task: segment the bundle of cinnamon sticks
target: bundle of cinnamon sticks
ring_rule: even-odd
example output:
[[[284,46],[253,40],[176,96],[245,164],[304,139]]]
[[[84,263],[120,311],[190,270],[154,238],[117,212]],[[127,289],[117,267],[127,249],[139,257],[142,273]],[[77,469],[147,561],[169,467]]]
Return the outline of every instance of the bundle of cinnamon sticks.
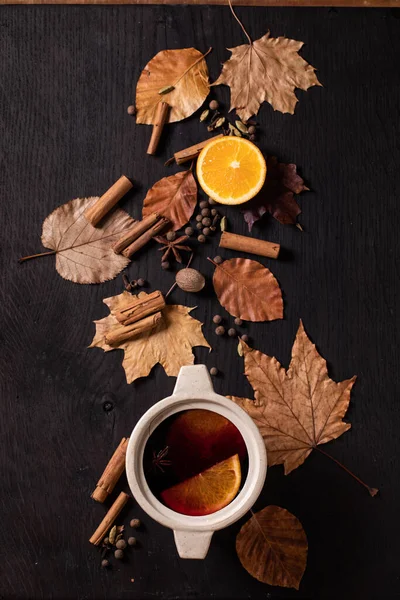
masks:
[[[134,224],[112,247],[116,254],[123,254],[124,257],[130,258],[139,250],[150,241],[153,237],[157,235],[163,230],[167,228],[170,222],[167,218],[162,216],[157,213],[152,213]]]

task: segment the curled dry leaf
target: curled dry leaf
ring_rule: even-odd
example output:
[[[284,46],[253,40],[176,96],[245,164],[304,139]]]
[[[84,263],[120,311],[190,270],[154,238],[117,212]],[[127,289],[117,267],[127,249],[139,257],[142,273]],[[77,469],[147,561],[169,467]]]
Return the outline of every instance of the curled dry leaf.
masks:
[[[173,230],[177,230],[184,226],[189,220],[194,211],[197,200],[197,184],[190,169],[162,179],[155,183],[148,192],[144,200],[142,213],[144,217],[152,213],[160,213],[171,221]]]
[[[150,60],[139,77],[136,90],[136,107],[137,111],[136,118],[137,123],[152,124],[157,106],[161,101],[167,102],[171,108],[169,112],[169,122],[179,121],[193,114],[203,103],[209,93],[209,81],[207,65],[204,56],[197,50],[193,48],[166,50],[160,52]]]
[[[56,269],[63,278],[80,284],[99,283],[112,279],[129,264],[130,260],[112,251],[111,246],[125,231],[132,227],[135,221],[124,211],[117,208],[106,216],[102,221],[99,227],[94,227],[87,221],[83,215],[87,207],[97,201],[98,197],[74,199],[54,210],[44,221],[41,240],[44,246],[51,249],[56,256]]]
[[[168,376],[177,376],[181,366],[194,364],[194,356],[191,347],[200,346],[210,347],[202,332],[202,324],[190,316],[190,312],[194,309],[180,305],[167,305],[162,311],[163,318],[154,330],[145,333],[139,337],[124,342],[117,347],[124,351],[123,365],[128,383],[132,383],[138,378],[147,376],[155,364],[160,363]],[[98,347],[107,352],[116,349],[107,344],[105,340],[108,333],[120,325],[114,314],[132,303],[132,295],[124,290],[122,294],[102,300],[110,309],[111,314],[104,318],[96,321],[96,333],[89,348]],[[139,297],[147,296],[142,291]]]
[[[295,164],[289,164],[279,163],[275,157],[268,157],[266,162],[267,164],[267,176],[263,187],[256,197],[247,203],[242,211],[250,232],[255,222],[268,212],[282,224],[296,224],[297,217],[302,212],[293,195],[310,189],[304,185],[304,181],[297,172],[297,168]]]
[[[306,535],[300,522],[293,514],[280,507],[271,505],[253,515],[249,521],[242,527],[236,538],[236,550],[243,567],[254,577],[260,581],[275,586],[298,588],[306,567],[308,547]]]
[[[213,283],[216,294],[220,303],[232,316],[251,321],[269,321],[283,318],[283,302],[281,290],[277,281],[271,271],[258,262],[250,259],[234,258],[217,265],[213,278]]]

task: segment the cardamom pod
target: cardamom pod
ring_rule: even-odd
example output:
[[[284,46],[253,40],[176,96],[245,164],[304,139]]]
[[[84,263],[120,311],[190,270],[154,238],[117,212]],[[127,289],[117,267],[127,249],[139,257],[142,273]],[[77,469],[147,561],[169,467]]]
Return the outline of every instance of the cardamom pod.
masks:
[[[215,123],[214,127],[217,128],[221,127],[225,122],[225,117],[220,117]]]
[[[116,537],[115,539],[115,543],[119,541],[119,540],[123,538],[123,533],[119,533]]]
[[[235,123],[236,126],[238,130],[242,133],[247,135],[248,133],[248,129],[240,120],[236,120]]]
[[[225,215],[224,218],[223,216],[220,223],[220,227],[221,231],[226,231],[227,227],[227,219]]]
[[[111,529],[109,533],[109,543],[114,546],[117,533],[117,527],[114,525]]]
[[[235,128],[234,130],[234,134],[238,137],[242,137],[242,135],[240,131]]]
[[[239,341],[237,349],[238,355],[241,357],[243,357],[243,350],[241,342]]]
[[[175,89],[175,87],[171,85],[167,86],[164,86],[157,92],[161,95],[167,94]]]
[[[209,109],[207,109],[203,111],[200,116],[200,122],[201,122],[205,121],[208,117],[210,112]]]

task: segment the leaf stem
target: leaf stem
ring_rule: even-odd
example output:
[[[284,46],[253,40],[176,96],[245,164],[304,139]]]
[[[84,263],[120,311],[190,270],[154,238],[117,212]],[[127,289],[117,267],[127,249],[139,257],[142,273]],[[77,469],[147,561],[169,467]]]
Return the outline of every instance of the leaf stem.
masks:
[[[45,252],[32,255],[24,257],[18,259],[18,262],[21,263],[31,259],[43,256],[53,255],[56,254],[56,251],[54,250],[46,252]]]
[[[240,20],[237,16],[233,9],[231,0],[228,0],[230,9],[234,17],[240,26],[241,28],[248,40],[250,45],[252,45],[252,41],[244,26]]]
[[[202,60],[211,52],[212,48],[211,46],[206,53],[205,53],[189,66],[182,74],[174,83],[174,88],[188,72],[190,70],[197,64]]]
[[[315,449],[322,454],[329,458],[333,461],[339,466],[343,469],[359,483],[368,490],[369,494],[373,497],[377,495],[379,491],[377,488],[372,488],[365,483],[357,476],[345,466],[335,458],[317,446]]]
[[[207,260],[211,262],[215,267],[218,267],[219,266],[214,260],[209,257],[207,257]]]

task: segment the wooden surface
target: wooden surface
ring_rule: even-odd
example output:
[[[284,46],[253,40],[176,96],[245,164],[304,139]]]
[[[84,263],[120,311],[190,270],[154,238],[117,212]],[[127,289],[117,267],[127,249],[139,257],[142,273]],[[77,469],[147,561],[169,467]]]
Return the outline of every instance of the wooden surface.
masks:
[[[393,7],[400,7],[400,0],[237,0],[234,4],[237,6],[265,6],[269,7],[280,6],[303,7],[384,7],[388,8]],[[122,5],[126,4],[131,5],[139,4],[140,5],[154,4],[169,5],[185,4],[186,5],[227,5],[226,0],[0,0],[0,4],[71,4]]]
[[[127,436],[146,409],[172,391],[175,380],[166,376],[160,367],[134,385],[126,385],[120,351],[87,350],[95,329],[92,321],[108,314],[102,299],[122,291],[121,278],[102,285],[82,286],[65,281],[55,272],[53,256],[18,266],[17,257],[40,251],[41,223],[51,210],[72,198],[103,193],[123,172],[139,183],[122,205],[137,218],[146,189],[158,179],[179,169],[163,167],[164,161],[176,151],[205,137],[205,127],[196,117],[170,127],[156,159],[145,155],[151,128],[138,125],[125,113],[141,69],[158,50],[191,46],[215,49],[207,59],[213,81],[229,54],[226,48],[245,42],[227,7],[3,7],[0,13],[1,265],[1,492],[0,599],[150,599],[181,600],[271,598],[397,599],[400,595],[399,564],[399,357],[399,136],[400,76],[399,72],[400,22],[397,10],[245,9],[238,10],[254,39],[270,28],[272,35],[285,35],[305,41],[303,56],[316,67],[323,87],[300,93],[295,116],[281,114],[264,104],[259,114],[261,149],[297,164],[313,192],[301,196],[303,233],[266,218],[254,230],[253,235],[281,243],[285,251],[280,261],[261,259],[278,278],[285,296],[285,321],[244,326],[254,345],[287,364],[300,316],[337,380],[358,375],[348,416],[353,429],[325,448],[371,485],[381,489],[374,500],[350,477],[322,455],[314,452],[301,467],[285,478],[281,467],[271,468],[256,510],[274,502],[294,513],[303,523],[309,542],[308,566],[299,591],[270,588],[249,577],[235,555],[234,539],[245,519],[215,535],[206,561],[185,561],[178,559],[171,532],[152,521],[133,502],[121,520],[139,516],[146,526],[138,535],[142,547],[132,552],[128,561],[107,572],[101,571],[99,553],[87,542],[105,511],[89,497],[107,461],[123,436]],[[214,386],[220,393],[251,394],[234,341],[214,336],[211,315],[223,313],[209,285],[196,298],[175,289],[170,301],[192,305],[214,350],[196,349],[197,360],[221,369]],[[174,273],[162,273],[155,245],[130,265],[129,277],[145,277],[153,289],[169,289]],[[199,249],[193,264],[210,279],[214,267],[205,258],[216,253],[216,240]],[[244,235],[246,228],[238,210],[226,210],[231,231]],[[227,104],[228,90],[218,86],[214,94]]]

